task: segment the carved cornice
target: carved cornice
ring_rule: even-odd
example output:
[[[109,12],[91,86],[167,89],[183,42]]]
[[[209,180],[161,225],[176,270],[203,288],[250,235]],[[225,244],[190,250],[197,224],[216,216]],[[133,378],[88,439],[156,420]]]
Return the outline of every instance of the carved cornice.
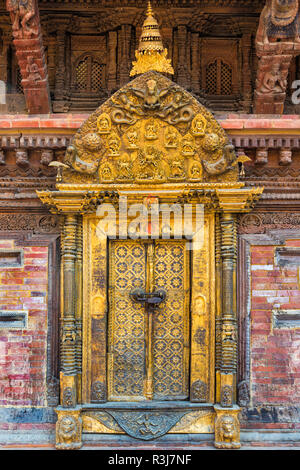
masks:
[[[56,191],[37,191],[38,196],[41,200],[49,209],[51,213],[56,213],[81,214],[85,213],[96,212],[97,206],[105,202],[115,203],[119,196],[116,191],[100,191],[102,190],[94,191],[68,191],[64,192]]]

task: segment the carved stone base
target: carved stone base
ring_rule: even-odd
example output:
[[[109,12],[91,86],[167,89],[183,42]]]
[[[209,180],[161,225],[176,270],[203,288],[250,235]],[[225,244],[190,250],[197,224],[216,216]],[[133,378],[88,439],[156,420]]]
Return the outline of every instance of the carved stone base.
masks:
[[[58,408],[54,411],[56,411],[58,418],[56,425],[56,448],[63,450],[72,450],[81,448],[82,444],[82,421],[80,417],[81,409],[62,409]]]
[[[240,425],[238,416],[240,409],[237,405],[232,408],[223,408],[219,405],[215,405],[214,408],[216,413],[215,424],[215,447],[223,449],[237,449],[241,447],[240,440]]]

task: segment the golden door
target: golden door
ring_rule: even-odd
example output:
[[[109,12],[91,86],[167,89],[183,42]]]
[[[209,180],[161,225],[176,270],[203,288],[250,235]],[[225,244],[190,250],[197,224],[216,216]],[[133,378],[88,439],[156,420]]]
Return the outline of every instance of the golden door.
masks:
[[[175,400],[185,400],[189,398],[189,309],[190,301],[189,278],[189,252],[186,248],[184,240],[164,240],[148,241],[126,240],[126,241],[110,241],[108,306],[109,310],[108,335],[108,399],[112,401]]]

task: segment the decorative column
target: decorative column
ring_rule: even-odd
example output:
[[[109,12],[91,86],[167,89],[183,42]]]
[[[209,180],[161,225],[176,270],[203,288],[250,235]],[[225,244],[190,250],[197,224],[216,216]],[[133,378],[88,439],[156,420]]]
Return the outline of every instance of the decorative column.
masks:
[[[193,92],[198,93],[200,92],[200,73],[199,52],[199,33],[192,33],[191,36],[191,54],[192,58],[191,75],[191,85]]]
[[[75,273],[76,300],[76,304],[75,308],[76,312],[76,357],[77,379],[77,402],[81,404],[81,388],[82,366],[82,315],[83,311],[82,290],[82,280],[83,258],[83,239],[82,220],[82,216],[78,217],[77,235],[76,250]]]
[[[221,234],[220,215],[216,213],[215,230],[215,252],[216,274],[216,291],[218,294],[216,297],[216,331],[215,358],[216,380],[216,403],[220,403],[220,376],[221,372],[222,350],[222,264],[221,249],[222,239]]]
[[[63,23],[57,25],[56,48],[56,59],[57,65],[56,69],[55,80],[54,97],[55,101],[53,105],[54,112],[65,112],[66,101],[65,98],[65,89],[66,67],[65,49],[66,47],[66,30],[67,24]]]
[[[184,25],[178,27],[177,37],[178,49],[178,53],[177,76],[177,83],[185,88],[187,88],[189,84],[187,69],[187,60],[186,56],[187,42],[187,27]]]
[[[80,417],[80,408],[76,406],[78,401],[78,347],[77,343],[78,335],[78,316],[80,306],[78,301],[75,302],[75,294],[77,300],[78,296],[77,288],[80,288],[79,284],[81,278],[78,274],[78,269],[81,265],[81,261],[75,262],[78,254],[77,241],[77,235],[81,233],[78,227],[78,216],[67,214],[65,216],[63,235],[62,271],[63,275],[63,311],[61,322],[60,357],[61,362],[60,379],[60,402],[61,406],[56,409],[58,420],[56,426],[56,447],[59,449],[76,449],[81,447],[81,431],[82,425]]]
[[[222,213],[220,222],[221,228],[221,244],[222,280],[221,284],[222,288],[222,312],[221,321],[217,317],[217,325],[219,337],[222,343],[217,345],[217,365],[220,369],[217,372],[217,380],[219,383],[219,396],[220,404],[215,406],[216,415],[215,432],[215,446],[218,448],[240,448],[240,443],[238,414],[240,409],[235,405],[236,399],[237,350],[237,323],[236,300],[236,274],[237,240],[236,215],[229,212]]]
[[[107,60],[108,65],[107,86],[108,91],[111,92],[117,88],[116,76],[117,72],[117,32],[115,31],[109,31],[108,36],[108,62]]]
[[[51,105],[48,81],[47,67],[44,52],[44,48],[42,39],[38,5],[37,0],[33,0],[28,2],[26,14],[24,16],[24,5],[16,5],[9,0],[7,0],[6,7],[10,13],[12,24],[13,43],[16,49],[16,54],[22,77],[22,85],[29,114],[45,114],[50,113]]]
[[[121,87],[128,83],[129,79],[130,57],[130,46],[132,25],[122,25],[119,34],[119,86]]]
[[[251,32],[244,32],[242,38],[242,60],[243,92],[243,106],[244,112],[251,112],[252,96],[251,70],[250,58],[251,56],[251,38],[252,40]]]

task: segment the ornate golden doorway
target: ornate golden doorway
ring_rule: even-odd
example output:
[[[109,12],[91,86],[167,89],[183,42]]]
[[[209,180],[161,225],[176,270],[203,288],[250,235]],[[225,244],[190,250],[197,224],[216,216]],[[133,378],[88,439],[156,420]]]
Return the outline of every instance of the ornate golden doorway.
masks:
[[[54,162],[58,167],[57,190],[38,192],[41,200],[62,217],[62,260],[60,372],[60,405],[56,410],[58,415],[56,440],[58,448],[77,448],[81,446],[83,433],[126,434],[129,439],[152,439],[169,434],[192,434],[215,433],[215,446],[231,448],[239,447],[239,409],[236,403],[237,343],[237,214],[250,211],[261,194],[261,189],[246,187],[239,179],[239,168],[245,158],[237,157],[224,131],[212,115],[189,93],[157,72],[146,72],[117,92],[91,115],[76,134],[66,153],[65,162]],[[130,205],[156,199],[158,205],[202,205],[204,214],[203,243],[190,251],[185,249],[185,239],[164,239],[161,225],[157,225],[159,238],[149,241],[99,235],[100,210],[107,203],[116,208],[116,216],[121,212],[121,199],[126,196]]]
[[[189,254],[183,240],[167,241],[159,240],[147,242],[128,240],[126,241],[110,241],[109,292],[108,298],[109,308],[108,339],[108,399],[129,401],[152,400],[184,400],[189,398],[189,302],[190,298],[189,285]]]

